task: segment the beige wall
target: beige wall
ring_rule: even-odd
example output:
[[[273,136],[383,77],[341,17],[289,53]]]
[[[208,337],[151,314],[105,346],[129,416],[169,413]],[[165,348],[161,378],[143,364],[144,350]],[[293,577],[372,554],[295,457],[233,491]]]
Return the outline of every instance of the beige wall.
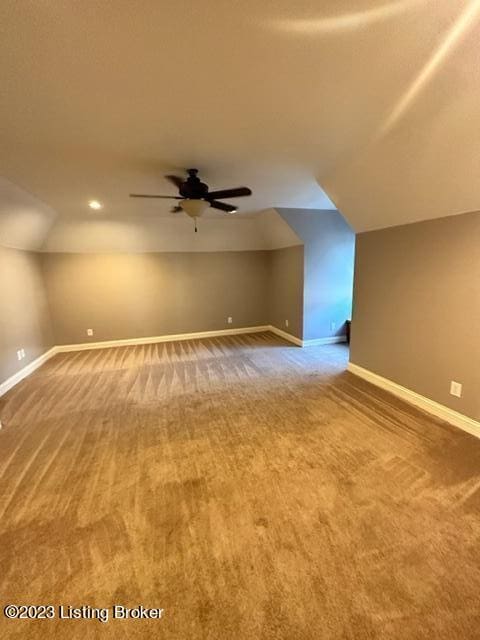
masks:
[[[38,254],[0,246],[0,383],[17,372],[52,346],[52,338],[49,315]],[[19,363],[16,352],[23,348],[27,356]]]
[[[400,384],[414,391],[475,419],[480,419],[480,219],[480,212],[461,215],[361,234],[357,237],[351,355],[352,362]],[[459,399],[448,394],[451,379],[463,384],[463,397]]]
[[[304,263],[302,245],[266,251],[217,252],[94,254],[34,253],[10,249],[0,249],[0,292],[2,299],[0,346],[0,383],[55,344],[82,343],[265,325],[272,324],[300,338],[303,334],[303,285]],[[19,363],[15,353],[23,347],[28,357]],[[93,329],[95,335],[87,337],[87,329]],[[227,321],[228,315],[234,319],[231,325]]]
[[[122,254],[92,254],[34,253],[0,247],[0,291],[2,307],[0,318],[0,383],[56,344],[81,343],[274,324],[302,338],[303,310],[303,246],[296,247],[267,251]],[[22,348],[26,349],[27,358],[19,363],[15,353]],[[87,337],[86,330],[94,329],[93,337]],[[227,324],[227,316],[233,317],[233,324]],[[285,319],[289,319],[289,327],[285,328]]]
[[[301,339],[303,338],[303,296],[304,274],[304,246],[294,246],[269,252],[270,264],[269,293],[269,323]],[[289,321],[289,326],[285,326],[285,320]]]
[[[247,251],[243,252],[120,254],[46,254],[42,256],[43,268],[54,326],[56,344],[87,342],[86,328],[94,329],[93,341],[112,340],[261,325],[268,324],[268,299],[269,251]],[[233,324],[227,324],[227,316],[233,317]]]

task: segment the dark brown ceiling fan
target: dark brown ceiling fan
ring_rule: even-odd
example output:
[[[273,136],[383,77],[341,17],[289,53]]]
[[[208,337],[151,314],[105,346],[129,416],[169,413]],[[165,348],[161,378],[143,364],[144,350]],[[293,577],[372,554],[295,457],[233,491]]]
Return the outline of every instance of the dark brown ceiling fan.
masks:
[[[180,195],[178,196],[172,196],[141,194],[130,194],[130,197],[141,198],[175,199],[183,202],[173,208],[171,212],[177,212],[183,210],[189,215],[194,218],[200,216],[204,209],[210,206],[215,209],[229,213],[235,213],[238,209],[233,205],[219,201],[219,199],[249,196],[253,193],[249,188],[243,187],[220,190],[210,192],[208,185],[200,181],[197,169],[192,168],[187,170],[188,177],[186,179],[173,175],[164,176],[177,187]]]

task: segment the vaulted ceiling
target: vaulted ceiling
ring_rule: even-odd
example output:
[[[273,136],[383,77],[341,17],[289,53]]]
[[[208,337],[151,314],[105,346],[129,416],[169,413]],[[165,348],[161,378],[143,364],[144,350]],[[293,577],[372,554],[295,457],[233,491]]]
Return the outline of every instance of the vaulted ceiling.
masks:
[[[76,2],[65,0],[3,0],[0,4],[0,174],[34,196],[65,220],[91,217],[86,202],[95,197],[106,205],[101,215],[107,218],[169,216],[170,203],[130,201],[128,192],[175,193],[162,175],[196,165],[212,188],[249,185],[255,195],[235,202],[244,216],[273,207],[338,208],[357,231],[480,209],[480,63],[478,52],[480,29],[480,0],[316,0],[204,0],[134,0]]]

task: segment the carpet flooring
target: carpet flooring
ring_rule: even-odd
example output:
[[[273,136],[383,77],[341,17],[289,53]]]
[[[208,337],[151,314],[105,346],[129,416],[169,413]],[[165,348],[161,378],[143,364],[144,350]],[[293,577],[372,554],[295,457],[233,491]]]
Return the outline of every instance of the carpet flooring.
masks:
[[[0,433],[0,633],[1,639],[112,638],[311,640],[336,639],[468,640],[480,637],[480,440],[433,419],[344,371],[349,353],[344,345],[299,349],[268,333],[250,335],[60,354],[0,399],[0,413],[4,426]],[[54,605],[55,619],[7,619],[2,611],[6,604]],[[110,607],[114,606],[162,608],[161,619],[112,619]],[[58,619],[59,606],[107,608],[110,619]]]

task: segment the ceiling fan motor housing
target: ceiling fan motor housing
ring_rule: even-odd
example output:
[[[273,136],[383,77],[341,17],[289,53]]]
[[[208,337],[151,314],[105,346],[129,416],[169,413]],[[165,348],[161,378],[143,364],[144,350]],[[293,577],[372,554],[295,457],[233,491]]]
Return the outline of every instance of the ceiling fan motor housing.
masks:
[[[210,192],[208,185],[200,181],[197,175],[198,169],[187,169],[188,178],[184,180],[180,177],[173,175],[164,176],[179,190],[179,196],[172,196],[148,194],[130,194],[131,197],[140,198],[154,198],[179,200],[180,202],[171,212],[176,212],[181,208],[193,217],[198,217],[208,207],[229,213],[234,213],[238,210],[236,206],[220,201],[224,198],[234,198],[246,196],[250,196],[252,193],[250,189],[246,187],[241,187],[226,189],[222,189]]]
[[[208,187],[204,182],[203,184],[197,176],[198,170],[196,169],[189,169],[188,172],[189,176],[185,182],[181,185],[179,191],[181,196],[190,199],[200,199],[204,198],[208,193]]]

